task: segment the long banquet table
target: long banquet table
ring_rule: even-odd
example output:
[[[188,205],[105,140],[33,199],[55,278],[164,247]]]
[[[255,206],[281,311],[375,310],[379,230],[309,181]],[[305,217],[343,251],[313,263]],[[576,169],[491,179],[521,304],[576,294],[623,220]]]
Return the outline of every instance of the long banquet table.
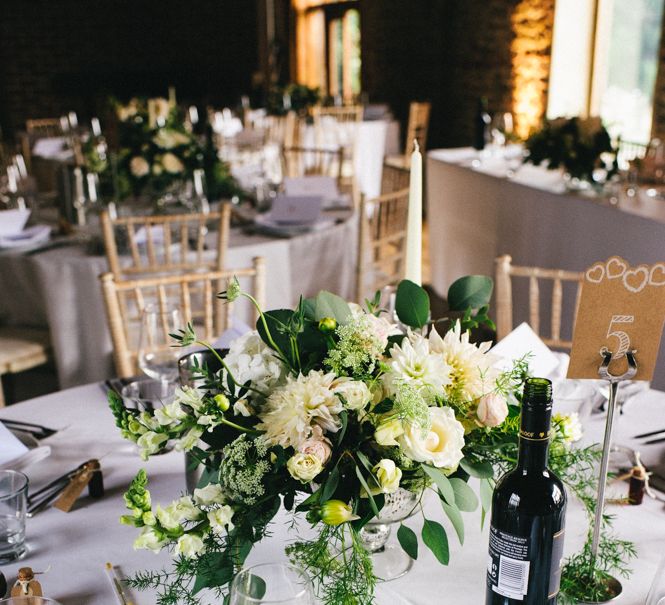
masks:
[[[494,260],[498,255],[511,254],[514,264],[582,271],[598,260],[603,260],[613,255],[620,255],[633,264],[652,263],[665,260],[665,201],[640,195],[630,198],[623,196],[616,205],[604,198],[597,198],[566,192],[560,173],[529,164],[509,166],[504,160],[490,157],[480,161],[476,152],[469,148],[431,150],[427,160],[427,207],[432,287],[444,297],[451,283],[460,276],[471,274],[494,275]],[[562,336],[571,336],[575,294],[564,292],[564,310]],[[526,290],[517,289],[515,298],[514,326],[528,319]],[[665,389],[665,344],[661,348],[654,384],[656,388]],[[514,176],[507,177],[508,167],[516,168]]]
[[[0,251],[0,323],[5,324],[49,328],[60,387],[65,388],[108,378],[113,375],[111,339],[106,324],[99,275],[109,270],[106,257],[87,254],[85,246],[71,245],[33,254],[17,250]],[[249,266],[253,257],[262,256],[266,259],[267,308],[285,308],[296,304],[300,295],[310,296],[325,288],[349,299],[353,297],[357,220],[353,217],[331,227],[287,239],[247,234],[235,229],[231,231],[227,261],[228,268]]]
[[[122,440],[105,403],[105,396],[99,384],[90,384],[18,404],[0,411],[0,417],[35,422],[61,430],[42,443],[52,446],[52,456],[27,471],[35,489],[93,456],[100,459],[107,494],[100,502],[83,497],[73,511],[67,514],[55,509],[48,509],[27,521],[28,555],[21,561],[4,567],[2,571],[10,578],[15,577],[18,567],[27,565],[36,570],[51,569],[40,579],[48,595],[67,605],[108,605],[115,601],[104,573],[104,563],[110,560],[126,575],[142,569],[159,569],[168,564],[168,554],[132,550],[132,543],[137,533],[135,529],[119,524],[118,519],[124,512],[122,494],[139,468],[146,468],[149,474],[153,505],[168,502],[185,491],[183,454],[173,452],[141,462],[132,445]],[[451,547],[450,567],[441,567],[421,542],[417,561],[407,576],[379,586],[377,605],[430,605],[437,603],[476,605],[484,601],[488,538],[487,528],[480,530],[480,514],[465,514],[466,538],[463,550],[446,521]],[[621,537],[636,542],[639,558],[631,564],[635,574],[624,583],[624,594],[619,602],[623,605],[644,605],[649,586],[665,549],[665,505],[646,497],[641,506],[612,506],[609,511],[616,515],[615,530]],[[619,417],[615,442],[640,448],[645,464],[665,467],[665,448],[661,446],[638,446],[629,436],[661,425],[665,415],[665,393],[651,390],[642,393],[625,406],[625,414]],[[272,526],[273,534],[258,545],[250,556],[249,563],[284,560],[283,547],[291,537],[286,531],[290,521],[282,511]],[[570,554],[581,546],[586,528],[580,505],[572,500],[568,510],[565,551]],[[586,439],[598,439],[602,432],[605,419],[598,414],[588,421]],[[440,521],[444,517],[436,498],[430,498],[426,505],[426,517]],[[156,598],[150,593],[135,593],[135,605],[153,605]],[[406,522],[418,530],[418,518]]]

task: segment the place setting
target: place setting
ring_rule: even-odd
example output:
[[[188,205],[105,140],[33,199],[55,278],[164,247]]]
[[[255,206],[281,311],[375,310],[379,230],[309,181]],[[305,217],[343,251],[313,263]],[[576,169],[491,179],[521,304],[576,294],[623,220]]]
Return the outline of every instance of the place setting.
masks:
[[[131,12],[100,6],[92,11],[65,0],[59,11],[35,5],[2,14],[0,101],[0,605],[665,605],[665,256],[665,51],[663,0],[585,3],[495,0],[491,3],[382,3],[377,0],[200,1],[193,12],[171,2],[132,5]]]

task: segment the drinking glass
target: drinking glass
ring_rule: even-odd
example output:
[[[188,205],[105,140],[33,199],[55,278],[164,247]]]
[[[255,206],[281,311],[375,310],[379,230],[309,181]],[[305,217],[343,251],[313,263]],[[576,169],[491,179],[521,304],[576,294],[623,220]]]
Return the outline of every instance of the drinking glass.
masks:
[[[138,364],[140,369],[151,378],[165,382],[173,382],[178,376],[177,360],[182,354],[182,349],[172,345],[176,344],[169,334],[175,333],[185,325],[178,305],[168,304],[150,304],[145,307],[142,314],[138,356]]]
[[[312,583],[305,572],[288,564],[269,563],[255,566],[241,571],[236,575],[232,582],[230,592],[230,605],[265,605],[278,604],[301,605],[314,605],[314,593]]]
[[[657,571],[652,585],[647,598],[646,605],[665,605],[665,557],[663,557]]]
[[[131,408],[143,411],[152,411],[155,409],[171,403],[174,399],[175,385],[176,384],[160,380],[154,380],[149,378],[132,381],[121,388],[121,395],[127,408]]]
[[[62,605],[58,601],[48,598],[36,596],[21,596],[19,597],[10,597],[6,599],[0,599],[0,605]]]
[[[11,470],[2,470],[0,474],[0,564],[5,564],[20,558],[26,553],[25,542],[25,526],[27,499],[28,479],[26,475],[20,472]]]

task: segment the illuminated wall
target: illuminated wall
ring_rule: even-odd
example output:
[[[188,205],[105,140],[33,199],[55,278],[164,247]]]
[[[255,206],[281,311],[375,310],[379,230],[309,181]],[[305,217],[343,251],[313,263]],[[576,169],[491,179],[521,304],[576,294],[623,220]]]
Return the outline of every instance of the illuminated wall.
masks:
[[[523,138],[539,126],[545,113],[550,66],[554,16],[554,0],[521,0],[516,6],[511,18],[514,37],[511,46],[513,81],[513,90],[512,99],[516,133]]]

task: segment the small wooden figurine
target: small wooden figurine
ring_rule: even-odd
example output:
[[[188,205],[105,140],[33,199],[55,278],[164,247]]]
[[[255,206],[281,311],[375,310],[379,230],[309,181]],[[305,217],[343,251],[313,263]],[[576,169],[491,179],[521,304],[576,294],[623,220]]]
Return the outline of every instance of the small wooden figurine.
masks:
[[[35,579],[35,575],[31,567],[24,567],[19,569],[17,579],[11,590],[10,596],[43,596],[42,589],[40,583]]]

